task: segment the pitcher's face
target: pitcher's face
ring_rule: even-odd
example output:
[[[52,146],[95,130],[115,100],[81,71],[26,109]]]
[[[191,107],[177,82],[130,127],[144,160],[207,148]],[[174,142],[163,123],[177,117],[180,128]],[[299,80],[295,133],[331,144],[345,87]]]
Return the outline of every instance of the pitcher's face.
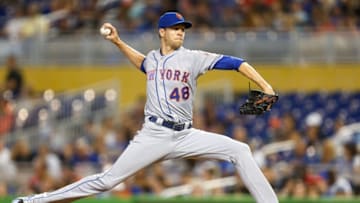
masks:
[[[159,30],[160,37],[162,38],[164,43],[169,46],[173,49],[175,50],[182,46],[184,41],[185,35],[185,26],[181,24],[162,29]]]

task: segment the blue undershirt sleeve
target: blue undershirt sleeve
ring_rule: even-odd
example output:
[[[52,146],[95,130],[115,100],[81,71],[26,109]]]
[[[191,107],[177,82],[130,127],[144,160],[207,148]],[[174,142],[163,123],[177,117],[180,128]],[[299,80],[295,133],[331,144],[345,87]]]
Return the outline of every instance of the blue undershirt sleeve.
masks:
[[[237,71],[239,67],[245,60],[241,58],[230,56],[224,55],[222,58],[217,61],[213,68],[213,69],[224,70],[235,70]]]
[[[140,69],[143,73],[147,74],[146,73],[146,69],[145,71],[144,63],[146,59],[146,58],[142,61]]]

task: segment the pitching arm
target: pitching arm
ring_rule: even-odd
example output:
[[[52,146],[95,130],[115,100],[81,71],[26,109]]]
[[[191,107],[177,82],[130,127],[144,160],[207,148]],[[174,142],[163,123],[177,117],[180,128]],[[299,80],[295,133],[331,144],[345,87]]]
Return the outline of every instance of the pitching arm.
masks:
[[[117,46],[120,51],[128,58],[133,65],[140,70],[141,70],[141,65],[145,58],[145,55],[144,55],[127,44],[122,40],[121,40],[117,31],[116,28],[109,23],[104,23],[103,26],[107,28],[111,29],[111,33],[104,38],[110,41]]]

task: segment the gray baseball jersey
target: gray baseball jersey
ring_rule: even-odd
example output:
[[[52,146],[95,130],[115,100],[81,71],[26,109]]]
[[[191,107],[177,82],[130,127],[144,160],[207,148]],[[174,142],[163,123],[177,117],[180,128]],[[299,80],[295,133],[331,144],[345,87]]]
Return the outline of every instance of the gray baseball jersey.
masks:
[[[102,173],[86,177],[74,183],[54,191],[27,197],[23,197],[24,203],[44,203],[62,200],[69,200],[93,195],[111,189],[141,169],[157,161],[162,160],[193,157],[207,158],[225,160],[233,163],[242,180],[258,203],[278,203],[277,197],[256,163],[247,144],[236,141],[226,136],[191,128],[192,112],[192,105],[196,88],[196,80],[200,75],[213,68],[215,64],[223,55],[191,50],[181,48],[163,57],[158,49],[150,52],[143,63],[142,68],[147,74],[147,101],[145,109],[145,123],[126,149],[119,157],[110,169]]]
[[[168,55],[163,56],[160,52],[160,50],[152,50],[147,56],[143,64],[145,70],[147,75],[147,100],[145,108],[145,116],[156,116],[160,118],[177,122],[189,122],[192,120],[193,104],[194,95],[196,91],[196,80],[200,75],[213,68],[214,64],[223,56],[207,52],[191,50],[182,47]]]

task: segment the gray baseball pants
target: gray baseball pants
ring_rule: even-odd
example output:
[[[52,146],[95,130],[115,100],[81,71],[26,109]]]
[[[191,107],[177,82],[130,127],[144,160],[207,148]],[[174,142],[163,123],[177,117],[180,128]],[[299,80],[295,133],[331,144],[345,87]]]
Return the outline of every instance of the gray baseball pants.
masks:
[[[208,132],[192,128],[179,131],[175,131],[151,122],[147,118],[142,128],[137,134],[126,149],[116,161],[111,168],[104,172],[86,177],[74,183],[54,191],[40,194],[24,198],[31,203],[67,202],[84,197],[100,193],[111,189],[141,169],[159,160],[173,159],[195,157],[225,160],[233,163],[247,188],[255,199],[257,203],[278,203],[277,197],[273,190],[254,160],[248,145],[234,140],[226,136]]]

